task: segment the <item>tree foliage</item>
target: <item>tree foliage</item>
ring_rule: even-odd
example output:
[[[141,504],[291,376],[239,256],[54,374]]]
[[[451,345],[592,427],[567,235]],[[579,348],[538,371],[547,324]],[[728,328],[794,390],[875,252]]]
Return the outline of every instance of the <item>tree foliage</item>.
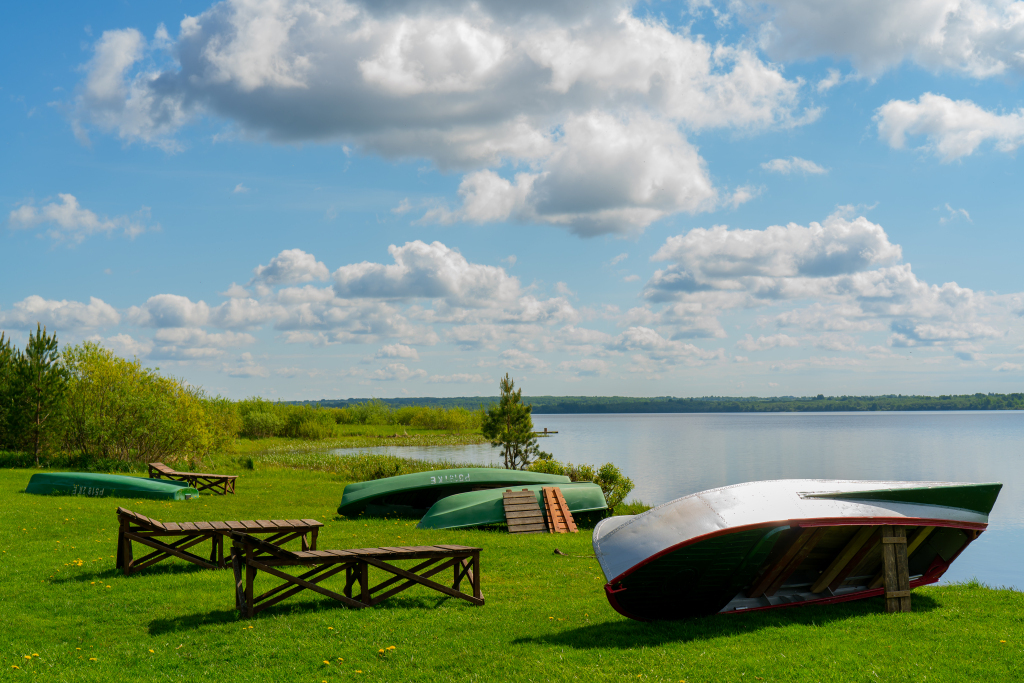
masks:
[[[33,452],[38,467],[41,453],[54,436],[59,413],[67,384],[67,372],[61,361],[56,333],[47,335],[45,328],[37,324],[36,333],[30,333],[24,352],[16,355],[13,392],[14,404],[9,418],[13,421],[24,445]]]
[[[522,402],[522,389],[516,390],[512,378],[506,373],[505,377],[499,381],[500,397],[498,404],[493,404],[487,409],[481,428],[483,435],[490,440],[492,447],[502,447],[502,463],[505,468],[525,470],[536,459],[550,459],[551,455],[540,450],[533,432],[532,407]]]
[[[217,414],[217,403],[207,398],[199,388],[193,387],[181,380],[162,376],[155,371],[143,367],[137,359],[128,361],[91,341],[65,349],[64,358],[70,377],[63,417],[64,450],[78,453],[87,459],[98,458],[129,462],[183,459],[191,464],[198,464],[211,449],[221,444],[224,439],[225,419]]]

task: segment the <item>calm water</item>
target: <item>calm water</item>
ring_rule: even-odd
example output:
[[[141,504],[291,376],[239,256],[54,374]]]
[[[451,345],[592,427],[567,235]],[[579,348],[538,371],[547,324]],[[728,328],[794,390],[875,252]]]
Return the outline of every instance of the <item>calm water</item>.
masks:
[[[560,461],[597,464],[612,461],[637,485],[631,495],[653,505],[702,490],[748,481],[785,478],[809,478],[1002,482],[1004,487],[990,517],[990,527],[954,564],[943,580],[956,581],[974,577],[992,585],[1024,586],[1024,412],[997,411],[989,412],[891,413],[668,414],[634,415],[535,415],[534,426],[560,432],[539,442]],[[496,462],[497,449],[485,445],[453,448],[395,448],[389,452],[430,459],[442,457],[470,463]]]

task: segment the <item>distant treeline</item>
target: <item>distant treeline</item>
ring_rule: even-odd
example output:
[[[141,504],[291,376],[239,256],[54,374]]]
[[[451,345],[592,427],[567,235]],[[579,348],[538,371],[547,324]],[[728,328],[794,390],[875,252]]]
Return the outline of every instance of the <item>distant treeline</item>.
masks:
[[[873,396],[829,396],[801,397],[789,396],[765,398],[757,397],[724,397],[712,396],[689,398],[663,397],[637,398],[633,397],[547,396],[524,397],[524,402],[533,404],[533,414],[616,413],[691,413],[889,411],[990,410],[1024,410],[1024,393],[1001,394],[977,393],[976,394],[928,396],[893,394]],[[493,397],[417,398],[378,399],[396,409],[408,406],[436,406],[474,410],[498,401],[498,396]],[[296,404],[318,404],[323,407],[343,408],[365,403],[368,398],[342,400],[296,401]]]

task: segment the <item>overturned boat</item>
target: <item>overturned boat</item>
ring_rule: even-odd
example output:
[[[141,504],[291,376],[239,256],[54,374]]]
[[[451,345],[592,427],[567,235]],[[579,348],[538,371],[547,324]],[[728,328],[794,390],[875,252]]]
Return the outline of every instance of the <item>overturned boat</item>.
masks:
[[[570,482],[569,477],[526,471],[483,467],[479,468],[462,468],[421,472],[350,484],[346,486],[337,512],[341,515],[353,517],[363,513],[370,516],[391,515],[420,518],[440,499],[453,495],[479,490],[505,487],[538,485],[561,486]]]
[[[186,482],[119,475],[101,474],[85,472],[73,472],[69,473],[39,473],[33,474],[25,491],[26,493],[96,497],[118,497],[142,499],[187,500],[199,495],[197,490],[190,486]]]
[[[605,592],[612,607],[625,616],[641,620],[659,620],[766,609],[801,604],[824,604],[870,597],[883,594],[881,525],[905,528],[911,588],[937,582],[956,557],[987,528],[988,516],[1003,484],[997,483],[976,484],[933,482],[806,480],[778,480],[738,484],[693,494],[662,504],[640,515],[612,517],[601,521],[593,531],[593,547],[606,579]]]
[[[462,493],[443,498],[435,503],[426,513],[416,527],[424,529],[445,529],[481,526],[506,522],[503,500],[504,488],[492,489]],[[571,514],[577,524],[595,523],[608,507],[600,485],[583,481],[582,483],[560,483],[558,486]],[[534,493],[539,507],[544,508],[542,500],[542,489],[552,484],[538,484],[524,487],[516,485],[515,490],[527,490]]]

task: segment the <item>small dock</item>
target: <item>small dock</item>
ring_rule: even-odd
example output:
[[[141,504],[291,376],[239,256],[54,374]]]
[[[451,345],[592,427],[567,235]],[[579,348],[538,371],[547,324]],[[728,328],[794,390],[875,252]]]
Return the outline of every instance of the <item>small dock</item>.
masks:
[[[547,436],[551,435],[558,434],[558,431],[549,431],[546,427],[543,431],[531,432],[531,435],[536,436]]]

